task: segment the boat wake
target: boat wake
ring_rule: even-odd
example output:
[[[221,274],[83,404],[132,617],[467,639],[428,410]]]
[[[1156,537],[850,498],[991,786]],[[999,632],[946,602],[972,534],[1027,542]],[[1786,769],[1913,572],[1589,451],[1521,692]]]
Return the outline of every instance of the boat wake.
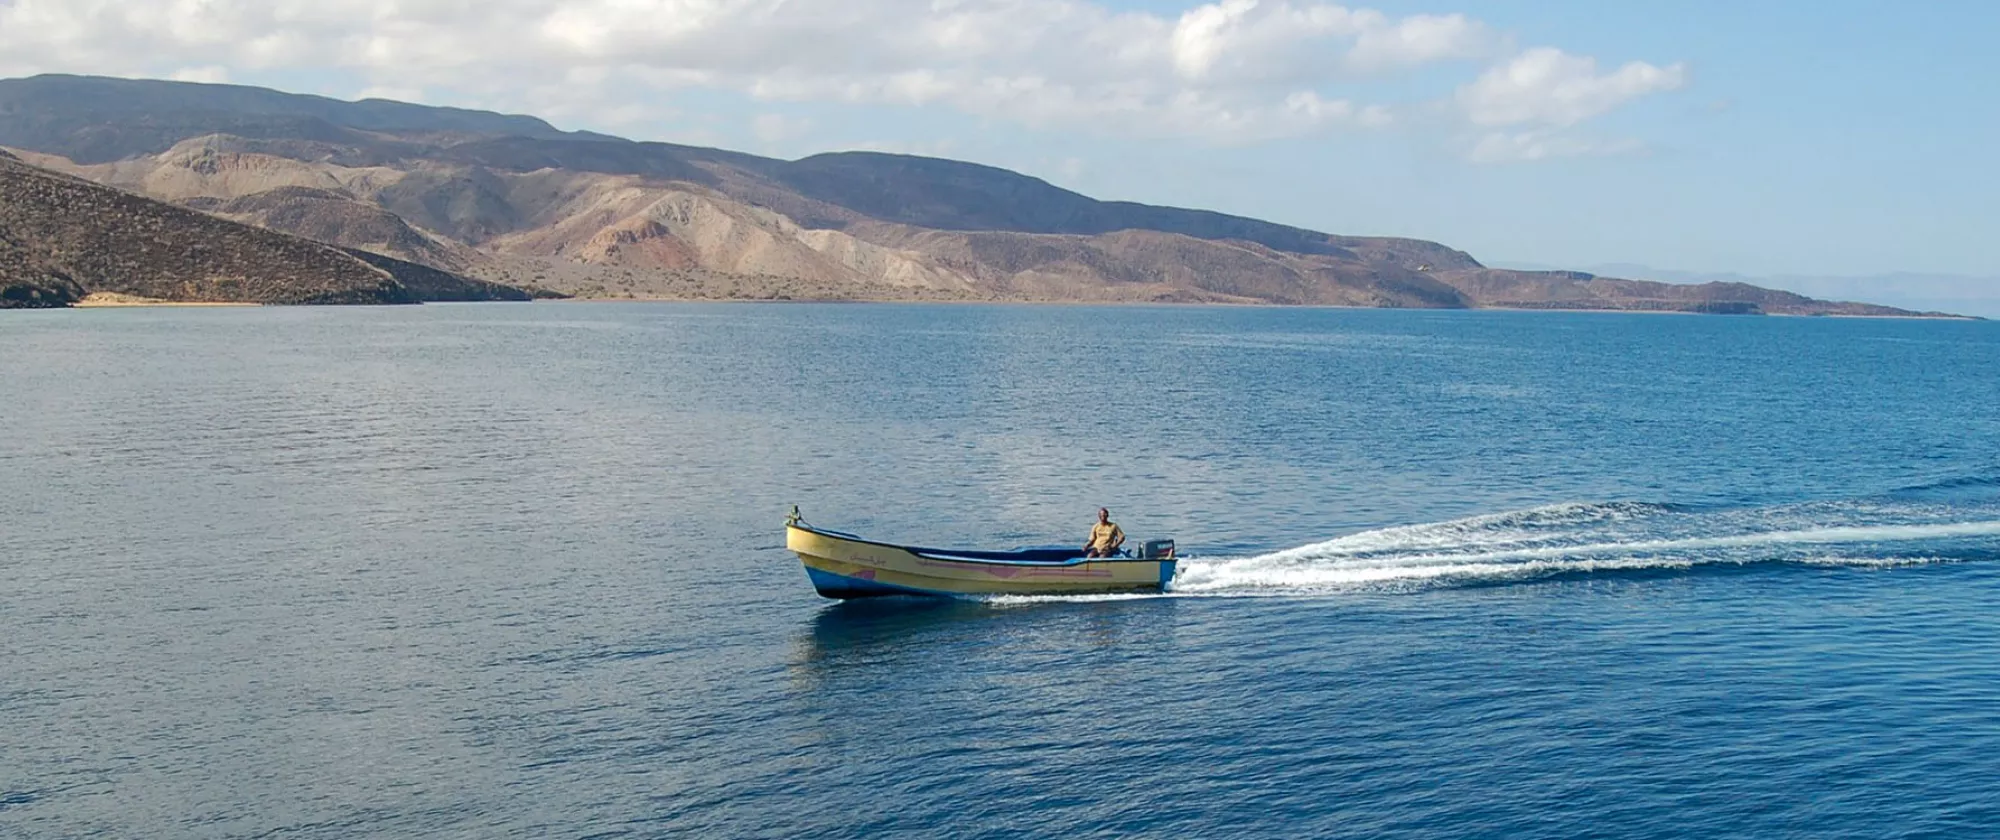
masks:
[[[1093,600],[1127,597],[1298,597],[1358,591],[1489,585],[1574,575],[1770,564],[1813,566],[1891,567],[2000,558],[2000,506],[1937,505],[1892,498],[1876,501],[1825,502],[1774,507],[1717,510],[1644,503],[1572,503],[1434,523],[1369,530],[1314,544],[1254,556],[1185,558],[1168,592],[1149,596],[1096,596]]]

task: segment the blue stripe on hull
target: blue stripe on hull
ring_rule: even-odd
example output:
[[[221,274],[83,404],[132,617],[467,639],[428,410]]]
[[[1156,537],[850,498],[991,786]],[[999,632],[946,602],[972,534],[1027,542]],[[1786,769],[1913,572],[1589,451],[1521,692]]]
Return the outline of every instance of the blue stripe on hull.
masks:
[[[954,597],[951,593],[939,592],[896,586],[858,578],[836,574],[807,566],[805,570],[818,593],[825,597],[839,599],[904,595],[902,596]]]

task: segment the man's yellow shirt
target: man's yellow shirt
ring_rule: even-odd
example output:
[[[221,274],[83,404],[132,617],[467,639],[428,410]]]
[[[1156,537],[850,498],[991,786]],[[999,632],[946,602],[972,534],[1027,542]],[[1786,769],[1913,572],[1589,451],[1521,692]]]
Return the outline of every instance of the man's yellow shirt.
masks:
[[[1121,529],[1115,523],[1101,522],[1093,525],[1090,534],[1088,547],[1092,549],[1107,549],[1112,547],[1122,540],[1124,536]]]

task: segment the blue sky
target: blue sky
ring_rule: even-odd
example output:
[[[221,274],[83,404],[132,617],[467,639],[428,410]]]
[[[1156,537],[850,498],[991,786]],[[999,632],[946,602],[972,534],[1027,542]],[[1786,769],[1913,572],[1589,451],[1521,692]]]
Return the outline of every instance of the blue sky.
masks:
[[[1754,275],[1863,275],[1910,272],[2000,277],[1993,241],[2000,232],[2000,98],[1999,3],[1757,2],[1604,3],[1579,0],[1335,3],[1300,0],[1145,2],[1126,0],[500,0],[215,0],[193,5],[141,0],[0,0],[0,76],[55,71],[227,81],[352,98],[365,94],[537,114],[561,126],[794,157],[836,149],[867,148],[951,157],[1013,168],[1096,197],[1215,209],[1339,233],[1399,235],[1443,241],[1489,262],[1588,267],[1608,263]]]

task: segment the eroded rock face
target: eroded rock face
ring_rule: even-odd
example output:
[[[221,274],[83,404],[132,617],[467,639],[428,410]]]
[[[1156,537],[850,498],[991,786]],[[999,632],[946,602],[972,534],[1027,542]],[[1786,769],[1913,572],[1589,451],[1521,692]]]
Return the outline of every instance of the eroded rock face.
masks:
[[[82,287],[66,277],[45,271],[26,271],[24,266],[11,267],[5,263],[6,257],[0,255],[0,308],[57,308],[70,306],[81,300],[86,294]]]

